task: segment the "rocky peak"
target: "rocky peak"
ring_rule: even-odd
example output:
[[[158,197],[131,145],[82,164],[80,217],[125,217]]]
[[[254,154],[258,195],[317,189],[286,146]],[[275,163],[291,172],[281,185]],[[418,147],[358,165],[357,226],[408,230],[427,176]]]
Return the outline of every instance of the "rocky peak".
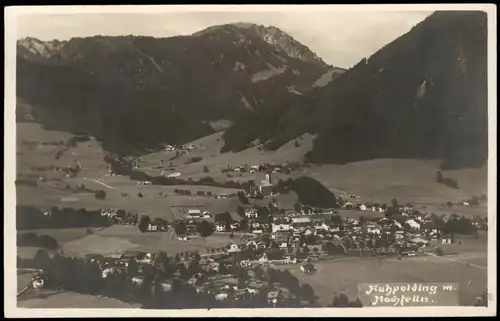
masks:
[[[38,39],[30,37],[26,37],[17,41],[17,46],[19,53],[23,56],[32,56],[39,57],[47,59],[57,54],[61,50],[65,43],[57,40],[47,41],[42,41]]]
[[[231,34],[237,34],[240,40],[242,36],[247,38],[247,41],[256,36],[266,43],[275,47],[276,51],[286,53],[289,57],[324,66],[328,65],[307,47],[299,42],[289,35],[277,27],[258,25],[253,23],[241,22],[228,24],[213,26],[196,33],[192,36],[203,36],[212,35],[218,33]]]

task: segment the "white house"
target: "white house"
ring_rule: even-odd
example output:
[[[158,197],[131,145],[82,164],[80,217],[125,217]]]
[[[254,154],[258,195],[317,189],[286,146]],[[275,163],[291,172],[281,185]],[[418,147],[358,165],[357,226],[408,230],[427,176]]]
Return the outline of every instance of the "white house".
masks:
[[[399,222],[394,220],[393,223],[393,224],[399,228],[402,228],[402,226]]]
[[[311,218],[308,216],[298,216],[296,217],[292,217],[292,223],[296,224],[299,223],[307,223],[311,222]]]
[[[199,209],[189,209],[188,212],[188,216],[193,217],[201,217],[202,215],[201,210]]]
[[[367,232],[373,234],[381,234],[381,228],[375,224],[370,224],[368,225],[367,226]]]
[[[404,239],[404,232],[402,231],[396,231],[395,235],[395,239]]]
[[[451,243],[451,238],[447,237],[445,237],[441,239],[441,244],[451,244],[452,242]]]
[[[256,218],[258,217],[258,213],[257,209],[253,208],[249,208],[251,209],[245,209],[245,216],[250,219],[251,218]]]
[[[230,245],[228,250],[226,251],[230,253],[235,252],[240,252],[241,250],[239,246],[239,245],[233,243],[233,244]]]
[[[219,232],[225,232],[226,230],[226,225],[221,223],[217,223],[216,226],[216,231]]]
[[[203,217],[206,218],[212,218],[212,214],[211,216],[210,212],[206,211],[203,212]]]
[[[158,226],[153,224],[149,224],[147,230],[150,231],[154,232],[158,230]]]
[[[361,211],[366,211],[367,210],[367,206],[365,204],[361,204],[359,208]]]
[[[283,221],[284,222],[275,223],[274,221],[272,224],[272,232],[286,231],[290,231],[292,228],[291,224],[288,223]]]
[[[421,224],[416,222],[415,220],[411,219],[406,221],[406,222],[412,229],[416,229],[419,230],[421,225]]]
[[[237,222],[235,222],[230,225],[230,226],[232,230],[236,230],[240,228],[240,224]]]

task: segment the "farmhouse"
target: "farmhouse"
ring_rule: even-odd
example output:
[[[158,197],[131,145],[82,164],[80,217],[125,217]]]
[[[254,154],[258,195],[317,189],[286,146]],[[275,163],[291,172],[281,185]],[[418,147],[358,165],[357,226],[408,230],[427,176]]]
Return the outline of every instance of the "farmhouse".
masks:
[[[227,250],[228,253],[239,252],[242,250],[240,249],[239,245],[232,243],[234,244],[231,244]]]
[[[260,185],[259,188],[260,193],[265,196],[270,195],[272,194],[273,190],[273,185],[267,180],[262,180]]]
[[[367,230],[367,233],[374,234],[381,234],[381,227],[376,224],[371,223],[366,226]]]
[[[277,220],[272,223],[272,232],[286,231],[290,231],[292,228],[291,224],[286,220]]]
[[[412,229],[416,229],[419,230],[421,225],[414,220],[412,219],[408,220],[406,222]]]
[[[159,229],[158,225],[154,224],[152,224],[150,223],[147,228],[147,231],[155,232],[159,230]]]
[[[227,224],[218,222],[217,224],[216,222],[215,228],[216,226],[216,231],[219,232],[225,232],[226,230],[226,225]]]
[[[308,216],[295,216],[297,217],[292,217],[292,223],[295,224],[299,224],[304,223],[309,224],[311,222],[311,218]]]
[[[451,244],[452,242],[451,238],[449,237],[444,237],[442,238],[441,239],[441,244]]]
[[[201,210],[199,209],[189,209],[188,212],[188,216],[192,218],[198,218],[202,216]]]

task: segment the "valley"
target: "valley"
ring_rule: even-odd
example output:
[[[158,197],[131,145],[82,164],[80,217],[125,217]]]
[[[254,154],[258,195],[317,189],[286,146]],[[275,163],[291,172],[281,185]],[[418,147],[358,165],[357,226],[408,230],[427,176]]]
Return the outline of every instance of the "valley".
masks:
[[[458,306],[486,305],[488,253],[488,153],[486,79],[486,13],[477,11],[437,11],[373,54],[347,69],[327,63],[306,46],[277,27],[246,23],[233,23],[210,26],[192,34],[162,38],[139,36],[96,36],[49,42],[30,37],[17,40],[16,167],[16,202],[18,306],[30,308],[136,308],[153,309],[303,307],[366,307],[372,304],[357,291],[360,282],[455,283]]]

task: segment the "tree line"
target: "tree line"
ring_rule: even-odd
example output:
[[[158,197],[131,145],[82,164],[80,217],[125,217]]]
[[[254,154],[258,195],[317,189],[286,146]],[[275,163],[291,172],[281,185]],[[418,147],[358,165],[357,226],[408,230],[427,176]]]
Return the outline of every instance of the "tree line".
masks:
[[[101,210],[88,210],[84,208],[77,209],[71,208],[64,208],[52,207],[49,211],[45,212],[33,206],[16,206],[16,226],[17,230],[52,228],[64,228],[87,227],[109,227],[118,221],[114,218],[101,215]],[[134,224],[135,215],[126,212],[121,210],[122,211],[118,211],[117,216],[127,219]]]

